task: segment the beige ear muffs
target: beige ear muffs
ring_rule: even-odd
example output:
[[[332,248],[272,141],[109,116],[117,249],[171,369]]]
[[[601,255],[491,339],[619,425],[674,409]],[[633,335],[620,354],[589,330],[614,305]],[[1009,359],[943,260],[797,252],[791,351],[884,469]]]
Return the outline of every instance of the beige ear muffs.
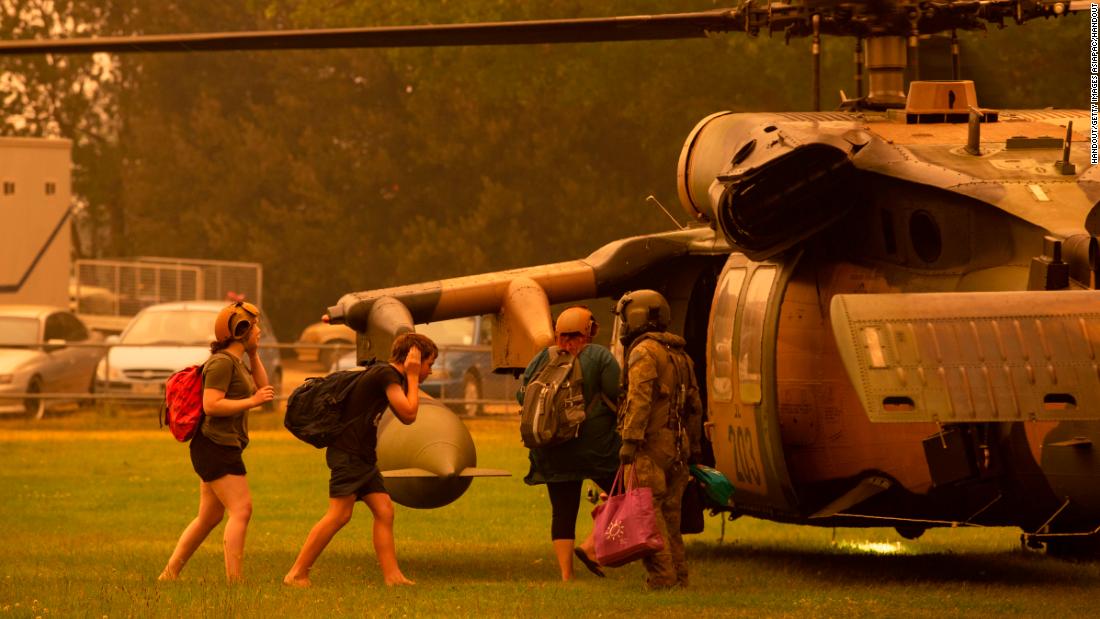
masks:
[[[243,339],[249,332],[259,316],[261,311],[254,305],[243,301],[240,301],[227,306],[220,311],[215,321],[214,329],[216,341],[223,341],[227,339]]]

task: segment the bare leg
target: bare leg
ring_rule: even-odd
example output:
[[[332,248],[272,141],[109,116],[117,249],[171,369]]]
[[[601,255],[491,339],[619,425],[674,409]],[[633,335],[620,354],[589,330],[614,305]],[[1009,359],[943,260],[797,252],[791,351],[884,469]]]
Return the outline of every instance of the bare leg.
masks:
[[[356,498],[353,494],[349,496],[330,498],[328,510],[311,530],[294,564],[283,580],[284,584],[300,587],[310,587],[309,571],[318,557],[337,532],[350,521]]]
[[[229,514],[224,533],[224,553],[227,579],[232,583],[241,580],[245,540],[248,525],[252,512],[252,502],[246,476],[241,475],[226,475],[209,484]]]
[[[561,573],[561,577],[562,581],[570,581],[574,579],[573,561],[574,555],[574,539],[554,539],[553,544],[554,550]]]
[[[397,585],[410,585],[415,583],[404,576],[398,567],[393,533],[394,513],[393,503],[388,494],[384,493],[370,493],[365,496],[363,500],[371,510],[374,519],[373,530],[373,542],[385,583],[390,586]]]
[[[190,522],[182,533],[172,554],[165,568],[159,576],[157,580],[174,580],[178,578],[181,571],[186,563],[209,534],[222,520],[224,513],[224,507],[208,483],[200,481],[200,497],[198,515]]]

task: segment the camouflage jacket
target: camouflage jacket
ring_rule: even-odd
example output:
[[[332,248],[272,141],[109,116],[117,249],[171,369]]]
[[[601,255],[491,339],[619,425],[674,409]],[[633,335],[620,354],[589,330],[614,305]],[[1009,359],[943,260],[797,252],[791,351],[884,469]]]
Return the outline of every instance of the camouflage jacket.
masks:
[[[701,447],[702,416],[703,412],[692,360],[684,351],[685,339],[670,333],[645,333],[632,344],[628,353],[623,388],[625,399],[619,410],[618,427],[624,441],[640,442],[642,449],[667,461],[685,461],[691,456],[698,457]]]

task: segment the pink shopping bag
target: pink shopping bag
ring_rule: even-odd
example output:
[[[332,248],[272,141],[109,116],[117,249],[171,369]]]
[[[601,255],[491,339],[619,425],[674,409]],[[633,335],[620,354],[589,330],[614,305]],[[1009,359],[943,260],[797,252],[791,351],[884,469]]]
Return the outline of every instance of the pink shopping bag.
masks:
[[[664,549],[664,542],[657,528],[651,488],[637,487],[636,473],[632,479],[634,488],[620,494],[616,493],[624,473],[620,466],[607,501],[595,507],[593,511],[594,522],[595,556],[600,565],[614,567],[621,566]]]

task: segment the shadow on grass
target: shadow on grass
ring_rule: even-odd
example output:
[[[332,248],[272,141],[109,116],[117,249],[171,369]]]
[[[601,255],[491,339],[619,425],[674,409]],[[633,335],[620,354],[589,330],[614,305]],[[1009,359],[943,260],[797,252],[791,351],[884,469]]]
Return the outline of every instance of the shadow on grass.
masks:
[[[754,569],[796,572],[807,578],[826,578],[831,581],[862,581],[875,584],[904,584],[916,582],[1011,584],[1032,586],[1042,584],[1095,586],[1100,585],[1100,563],[1072,562],[1047,557],[1037,552],[1018,551],[994,553],[978,553],[878,554],[840,549],[818,550],[803,550],[775,547],[758,547],[735,544],[692,546],[688,558],[694,562],[736,562],[754,565]]]

